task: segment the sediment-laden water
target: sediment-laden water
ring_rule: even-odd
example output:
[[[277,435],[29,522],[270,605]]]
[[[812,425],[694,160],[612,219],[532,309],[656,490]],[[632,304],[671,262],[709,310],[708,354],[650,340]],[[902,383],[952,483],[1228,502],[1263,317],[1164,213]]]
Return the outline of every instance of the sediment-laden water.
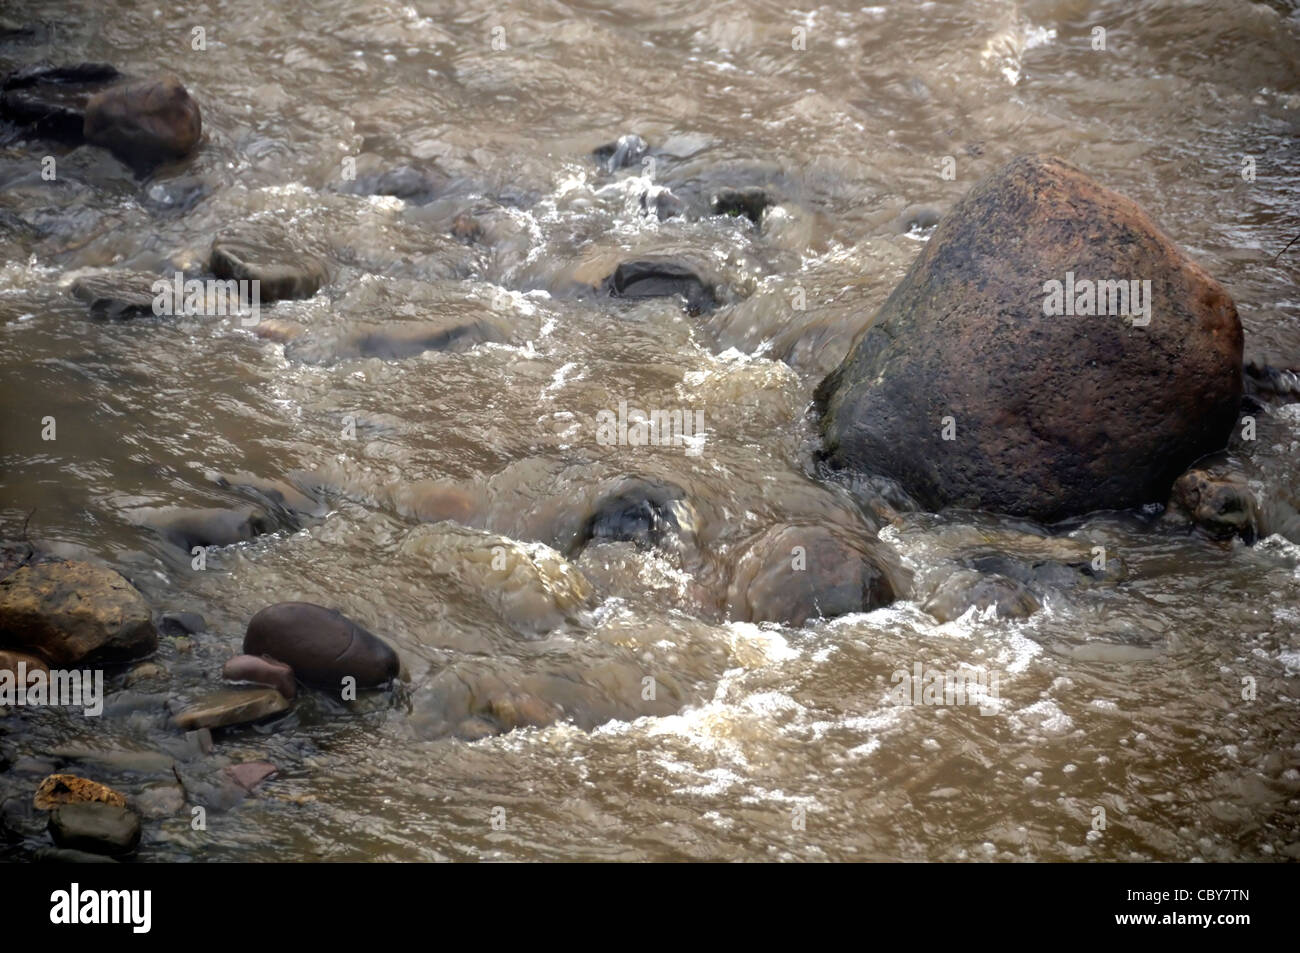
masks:
[[[146,811],[141,860],[742,859],[863,860],[1263,860],[1300,858],[1300,546],[1281,535],[1224,543],[1159,521],[1157,511],[1099,515],[1052,529],[988,515],[894,510],[817,479],[811,394],[906,271],[931,232],[913,206],[944,213],[977,180],[1023,151],[1056,153],[1137,202],[1233,295],[1252,356],[1292,367],[1300,350],[1300,244],[1278,255],[1300,228],[1300,17],[1289,3],[914,2],[800,8],[759,0],[711,4],[226,2],[184,15],[150,3],[10,0],[0,18],[36,30],[0,38],[4,63],[104,61],[138,74],[174,71],[202,107],[206,142],[192,161],[140,180],[100,148],[43,148],[18,135],[0,144],[0,537],[112,566],[135,582],[157,612],[201,612],[206,632],[162,640],[153,677],[112,668],[104,715],[13,709],[0,722],[7,858],[26,858],[48,841],[30,796],[43,776],[64,768],[156,805],[180,777],[187,803],[208,806],[207,830],[194,830],[189,809]],[[336,606],[398,649],[405,680],[348,704],[305,690],[285,718],[218,736],[211,754],[193,750],[169,721],[174,706],[215,687],[253,612],[286,599]],[[229,316],[93,320],[68,286],[98,268],[201,275],[214,237],[234,226],[277,228],[331,271],[315,297],[265,305],[258,329]],[[771,526],[812,520],[879,538],[896,562],[904,596],[886,608],[788,627],[727,620],[726,589],[744,543]],[[212,551],[202,571],[154,529],[159,509],[243,506],[258,499],[242,474],[318,492],[321,510],[271,534]],[[922,608],[943,580],[978,556],[1017,566],[1073,565],[1100,546],[1121,572],[1064,571],[1038,585],[1039,610],[1023,620],[970,612],[944,624]],[[550,550],[631,478],[689,500],[669,546],[597,539],[568,553]],[[687,262],[716,280],[719,307],[693,316],[674,298],[627,300],[581,291],[624,260],[657,256]],[[1265,499],[1300,501],[1300,405],[1274,395],[1258,414],[1258,439],[1233,445]],[[680,446],[630,446],[597,438],[601,411],[619,415],[619,407],[702,413],[703,433]],[[982,705],[898,705],[896,672],[979,670],[998,678]],[[758,226],[743,215],[653,215],[658,187],[696,208],[723,189],[760,188],[775,201]],[[371,195],[357,184],[406,166],[428,177],[428,196]],[[220,782],[228,763],[269,760],[280,774],[243,799]],[[627,133],[644,138],[652,159],[609,171],[590,154]],[[482,337],[425,350],[438,322],[476,326]],[[489,567],[496,546],[522,566],[503,583]],[[47,151],[59,162],[53,182],[40,175]]]

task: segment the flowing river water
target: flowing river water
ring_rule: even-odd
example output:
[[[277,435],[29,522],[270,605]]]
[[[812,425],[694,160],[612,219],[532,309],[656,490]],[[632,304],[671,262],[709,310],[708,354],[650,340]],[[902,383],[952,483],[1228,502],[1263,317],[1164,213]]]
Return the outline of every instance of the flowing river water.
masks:
[[[199,611],[208,627],[190,639],[162,638],[153,679],[111,669],[104,716],[29,710],[0,717],[0,792],[20,836],[3,850],[20,859],[48,841],[24,804],[43,775],[66,768],[138,797],[184,778],[187,802],[208,805],[206,829],[195,830],[188,808],[146,817],[141,860],[1286,860],[1300,855],[1300,546],[1281,535],[1222,544],[1139,513],[1097,515],[1052,530],[994,516],[873,507],[816,477],[810,395],[905,272],[930,233],[905,208],[948,209],[976,180],[1023,151],[1057,153],[1139,204],[1234,296],[1252,354],[1293,366],[1300,349],[1300,245],[1277,255],[1300,228],[1300,17],[1289,3],[1070,0],[780,4],[770,0],[480,3],[223,0],[190,8],[122,0],[8,0],[4,22],[39,29],[0,44],[8,63],[105,61],[139,74],[172,70],[202,106],[206,143],[189,165],[140,181],[100,149],[58,150],[60,176],[47,182],[28,143],[0,146],[0,535],[112,566],[133,580],[157,611]],[[451,315],[495,321],[504,340],[453,350],[296,360],[291,347],[225,316],[93,321],[67,285],[92,268],[200,274],[214,235],[239,223],[277,227],[330,265],[330,281],[314,298],[265,306],[262,318],[306,326],[310,347],[351,331]],[[333,605],[388,640],[403,658],[404,681],[346,704],[306,691],[286,718],[218,736],[211,754],[185,750],[168,706],[216,686],[254,611],[284,599]],[[741,543],[770,525],[808,519],[879,532],[911,585],[890,607],[792,627],[729,621],[721,597]],[[922,608],[938,583],[977,548],[1009,559],[1102,547],[1124,567],[1120,579],[1079,577],[1041,592],[1042,609],[1015,621],[973,611],[942,624]],[[600,540],[572,558],[592,592],[539,546],[538,521],[580,518],[597,494],[631,476],[684,487],[696,515],[690,554]],[[300,526],[213,551],[203,571],[143,523],[155,508],[239,506],[249,496],[213,476],[243,473],[321,490],[324,507]],[[717,276],[721,307],[694,317],[666,297],[632,302],[572,291],[630,257],[685,259]],[[1265,496],[1299,498],[1300,405],[1273,398],[1258,415],[1259,439],[1242,447]],[[689,447],[604,445],[595,416],[632,406],[704,412],[704,439]],[[917,666],[996,673],[996,694],[977,705],[898,705],[894,673]],[[762,187],[777,201],[758,227],[744,217],[645,215],[641,197],[664,186],[688,203],[724,188]],[[437,180],[432,202],[356,193],[356,178],[409,166]],[[220,767],[256,758],[280,771],[251,798],[227,797]],[[652,162],[608,171],[590,153],[629,132],[647,141]],[[498,545],[553,567],[500,583],[482,567]],[[476,709],[525,726],[474,738],[464,722]],[[449,486],[477,514],[443,521]],[[517,710],[542,705],[565,715],[538,728]],[[479,223],[475,241],[452,234],[462,212]]]

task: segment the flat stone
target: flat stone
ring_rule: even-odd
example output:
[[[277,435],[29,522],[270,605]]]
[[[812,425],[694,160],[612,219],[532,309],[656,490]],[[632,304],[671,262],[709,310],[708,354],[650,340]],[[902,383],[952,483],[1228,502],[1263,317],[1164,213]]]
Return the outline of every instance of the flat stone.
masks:
[[[82,276],[74,280],[70,288],[72,295],[87,304],[92,317],[111,320],[128,318],[154,313],[155,295],[151,286],[160,279],[157,274],[129,271],[106,271],[90,275]]]
[[[173,722],[177,727],[187,731],[202,728],[226,727],[258,721],[284,711],[289,707],[289,702],[276,690],[268,688],[220,691],[206,697],[182,711],[173,718]]]
[[[327,280],[328,274],[325,264],[315,256],[293,249],[286,241],[272,235],[256,236],[251,233],[239,232],[218,237],[213,243],[210,258],[210,268],[217,277],[226,280],[258,280],[260,301],[267,302],[282,299],[300,299],[312,297]]]

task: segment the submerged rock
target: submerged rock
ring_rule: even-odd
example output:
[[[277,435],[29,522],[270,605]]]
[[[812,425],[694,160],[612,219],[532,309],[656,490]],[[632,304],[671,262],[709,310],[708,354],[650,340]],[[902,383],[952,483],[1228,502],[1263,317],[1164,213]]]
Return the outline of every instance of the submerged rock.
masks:
[[[51,810],[60,805],[87,802],[97,802],[125,808],[126,800],[123,795],[103,784],[70,774],[54,774],[45,778],[38,787],[34,797],[34,806],[40,810]]]
[[[114,571],[82,562],[44,562],[22,567],[0,581],[0,639],[36,653],[58,668],[89,659],[96,661],[123,661],[146,655],[157,647],[157,635],[149,608],[142,595],[123,577]]]
[[[271,688],[220,691],[207,696],[184,709],[173,718],[173,724],[186,732],[202,728],[217,728],[257,722],[285,711],[289,706],[289,701],[277,691]]]
[[[380,173],[359,176],[343,190],[349,193],[360,195],[380,195],[396,197],[415,205],[425,205],[435,198],[439,190],[439,185],[432,177],[410,166],[402,166],[397,168]]]
[[[151,289],[160,276],[149,273],[126,271],[108,271],[75,279],[70,289],[74,296],[87,304],[91,315],[97,318],[113,320],[154,313],[155,292]]]
[[[1183,513],[1196,525],[1213,538],[1222,540],[1238,536],[1248,543],[1255,542],[1260,525],[1259,508],[1253,492],[1244,481],[1216,475],[1206,470],[1192,469],[1180,476],[1174,485],[1170,505]]]
[[[941,584],[939,588],[924,605],[924,610],[941,622],[949,622],[960,617],[973,607],[982,613],[994,605],[998,618],[1025,618],[1041,608],[1041,603],[1023,583],[997,574],[987,574],[965,569],[956,572]]]
[[[202,134],[201,114],[198,106],[178,78],[168,75],[114,85],[92,96],[86,103],[84,133],[87,141],[107,148],[122,161],[138,170],[146,169],[160,163],[186,157],[198,145]]]
[[[428,351],[462,352],[482,343],[508,341],[508,336],[501,327],[487,317],[448,314],[429,321],[411,322],[392,322],[386,325],[364,326],[339,335],[305,335],[297,337],[285,345],[285,358],[303,363],[326,365],[342,360],[369,358],[396,360],[412,357]]]
[[[1132,201],[1109,191],[1059,159],[1025,155],[975,186],[944,220],[843,364],[823,381],[816,394],[829,465],[891,477],[928,508],[969,507],[1053,520],[1097,510],[1164,501],[1172,481],[1196,458],[1224,446],[1241,398],[1242,329],[1234,305],[1221,286],[1181,252]],[[1069,304],[1077,316],[1054,313],[1074,281],[1115,282],[1088,297],[1081,284]],[[1087,314],[1102,311],[1130,310],[1141,315]]]
[[[341,689],[343,678],[352,677],[360,688],[381,686],[397,676],[400,669],[399,657],[389,645],[340,612],[307,602],[285,602],[266,607],[255,614],[248,624],[243,646],[245,654],[257,656],[265,655],[289,665],[296,676],[307,684],[336,691]]]
[[[776,622],[797,627],[811,618],[826,618],[874,609],[892,603],[902,579],[901,570],[893,566],[878,543],[851,535],[836,526],[810,524],[774,526],[753,539],[739,556],[727,596],[728,609],[733,619],[750,622]]]
[[[239,229],[217,238],[212,244],[209,266],[215,276],[224,280],[257,280],[260,302],[269,302],[282,299],[298,299],[311,298],[329,278],[324,262],[312,255],[293,248],[286,239],[270,230],[254,231]]]
[[[167,509],[151,512],[145,518],[145,523],[156,531],[168,542],[188,552],[195,547],[225,546],[250,540],[256,536],[274,532],[280,528],[276,521],[264,511],[253,507],[237,508]]]
[[[177,612],[173,613],[166,613],[161,617],[160,628],[164,635],[180,636],[200,633],[207,630],[206,621],[201,614],[193,612]]]
[[[250,793],[261,784],[277,774],[277,768],[269,762],[247,762],[226,767],[225,772],[230,779],[246,791]]]
[[[684,300],[686,309],[692,315],[713,310],[717,305],[715,289],[690,267],[675,262],[648,259],[622,262],[604,282],[604,288],[611,297],[635,299],[678,296]]]
[[[141,824],[138,816],[124,807],[96,802],[60,804],[52,810],[49,819],[49,830],[56,844],[62,848],[99,854],[120,855],[133,852],[138,846],[141,835]]]

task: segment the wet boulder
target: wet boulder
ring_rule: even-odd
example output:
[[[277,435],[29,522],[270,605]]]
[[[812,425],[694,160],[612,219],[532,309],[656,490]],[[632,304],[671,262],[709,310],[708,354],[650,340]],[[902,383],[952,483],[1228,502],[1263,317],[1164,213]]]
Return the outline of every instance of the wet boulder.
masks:
[[[811,618],[826,618],[874,609],[891,603],[905,582],[901,572],[878,542],[833,526],[816,523],[774,526],[751,540],[739,555],[727,596],[728,611],[734,620],[752,622],[775,622],[798,627]]]
[[[270,228],[255,232],[241,227],[220,236],[213,241],[208,265],[214,275],[223,280],[258,281],[258,296],[261,303],[284,299],[303,299],[312,297],[328,279],[327,267],[319,258],[293,247],[285,237]]]
[[[0,644],[8,644],[39,655],[54,667],[64,667],[83,661],[123,661],[149,654],[157,648],[157,634],[148,605],[142,596],[123,576],[109,569],[77,561],[55,561],[23,566],[0,581]]]
[[[927,508],[970,507],[1051,521],[1100,509],[1121,509],[1164,500],[1175,478],[1194,460],[1225,445],[1242,396],[1242,331],[1235,307],[1223,288],[1173,244],[1135,203],[1103,187],[1060,159],[1024,155],[976,185],[940,223],[925,248],[842,363],[816,390],[826,461],[831,467],[891,477]]]
[[[1223,540],[1238,536],[1248,543],[1255,542],[1260,525],[1259,508],[1254,494],[1244,480],[1220,475],[1201,469],[1192,469],[1180,476],[1173,486],[1170,508],[1184,515],[1213,539]]]
[[[622,262],[605,280],[603,288],[611,297],[633,299],[676,296],[684,300],[686,311],[693,315],[714,310],[717,305],[716,289],[689,266],[668,260],[647,259]]]
[[[397,654],[390,646],[355,622],[336,610],[305,602],[285,602],[266,607],[255,614],[248,624],[243,646],[246,655],[269,656],[290,666],[298,678],[309,685],[337,690],[345,677],[353,677],[358,688],[384,685],[399,674],[400,664]]]
[[[202,135],[202,124],[199,106],[176,76],[168,74],[158,77],[112,85],[90,97],[85,108],[84,135],[88,142],[105,147],[125,163],[139,170],[185,157],[197,147]]]

